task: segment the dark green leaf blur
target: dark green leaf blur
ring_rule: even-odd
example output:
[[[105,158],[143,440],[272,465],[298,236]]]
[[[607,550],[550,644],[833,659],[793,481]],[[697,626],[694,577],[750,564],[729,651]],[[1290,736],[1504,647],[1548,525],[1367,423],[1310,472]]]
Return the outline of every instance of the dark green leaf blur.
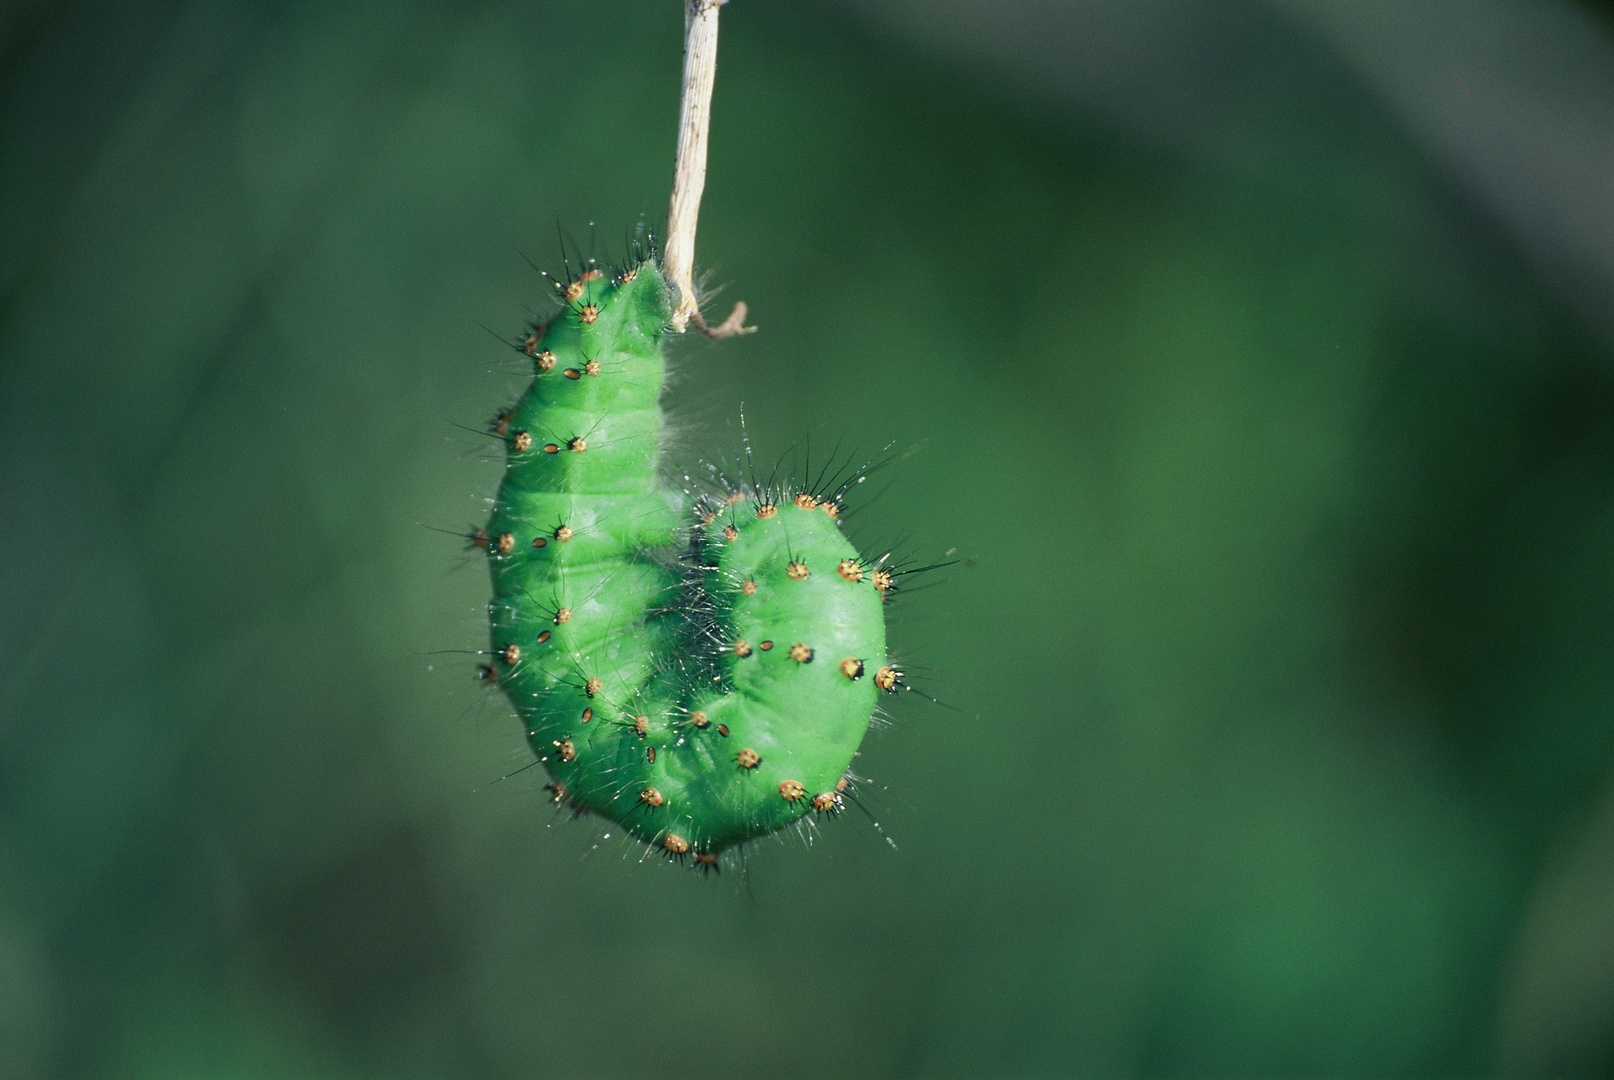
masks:
[[[916,683],[863,745],[861,807],[821,828],[753,846],[747,870],[704,879],[553,810],[505,702],[475,681],[488,581],[455,534],[483,520],[501,465],[480,427],[521,385],[521,358],[500,342],[546,311],[563,250],[616,258],[640,217],[659,228],[671,175],[682,33],[678,1],[78,2],[0,4],[0,1078],[1089,1077],[1611,1076],[1614,1067],[1614,26],[1605,8],[1539,1],[1197,0],[735,0],[726,8],[699,253],[717,320],[743,298],[759,334],[675,345],[678,468],[740,460],[742,411],[758,463],[896,456],[852,497],[854,540],[938,569],[892,610],[891,639]]]

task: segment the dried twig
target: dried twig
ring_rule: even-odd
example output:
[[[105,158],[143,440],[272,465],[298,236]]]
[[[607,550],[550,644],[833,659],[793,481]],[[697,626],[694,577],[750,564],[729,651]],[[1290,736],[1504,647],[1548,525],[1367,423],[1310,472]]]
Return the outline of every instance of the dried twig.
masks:
[[[700,312],[692,281],[696,227],[705,178],[711,98],[714,86],[719,8],[728,0],[686,0],[686,31],[683,79],[676,166],[669,210],[663,270],[679,293],[670,326],[681,333],[690,321],[710,337],[723,337],[751,332],[756,328],[745,326],[746,304],[737,303],[729,317],[716,327],[708,326]]]

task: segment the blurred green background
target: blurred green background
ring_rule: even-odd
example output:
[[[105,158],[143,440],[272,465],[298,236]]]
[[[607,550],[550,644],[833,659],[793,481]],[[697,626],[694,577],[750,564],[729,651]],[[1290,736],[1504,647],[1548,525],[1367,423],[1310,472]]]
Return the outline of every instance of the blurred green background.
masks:
[[[740,407],[764,456],[801,444],[919,447],[850,525],[860,543],[969,559],[895,612],[894,645],[948,709],[906,699],[859,759],[885,838],[854,813],[814,843],[759,844],[748,877],[699,880],[552,813],[535,771],[490,784],[529,759],[508,709],[471,679],[487,581],[446,530],[479,520],[500,472],[474,428],[519,387],[518,364],[482,327],[513,334],[546,293],[520,254],[558,266],[556,222],[609,255],[641,214],[659,220],[670,180],[681,28],[677,2],[117,3],[6,4],[0,32],[0,1077],[1192,1076],[1611,1075],[1614,1065],[1614,331],[1609,212],[1614,52],[1606,10],[1541,2],[733,2],[726,11],[699,259],[762,332],[677,346],[678,462],[734,453]]]

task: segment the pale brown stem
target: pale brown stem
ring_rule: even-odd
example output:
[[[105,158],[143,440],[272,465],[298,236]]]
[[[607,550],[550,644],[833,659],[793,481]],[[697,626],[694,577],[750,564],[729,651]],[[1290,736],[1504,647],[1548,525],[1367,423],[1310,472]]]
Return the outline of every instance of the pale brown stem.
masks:
[[[686,31],[682,93],[675,173],[668,215],[668,229],[663,258],[663,271],[678,293],[670,327],[681,333],[690,321],[710,337],[725,337],[755,330],[743,325],[747,307],[739,302],[727,320],[715,327],[709,327],[701,315],[692,280],[696,228],[705,179],[711,99],[715,76],[719,8],[728,0],[685,0]]]

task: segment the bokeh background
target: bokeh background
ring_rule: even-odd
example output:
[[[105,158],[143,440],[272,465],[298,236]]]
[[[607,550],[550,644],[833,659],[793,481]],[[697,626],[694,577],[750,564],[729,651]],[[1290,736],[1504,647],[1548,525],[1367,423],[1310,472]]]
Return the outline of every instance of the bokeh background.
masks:
[[[609,256],[639,216],[660,219],[670,178],[682,21],[676,0],[311,2],[28,0],[0,9],[0,1077],[277,1078],[720,1076],[1609,1076],[1614,1067],[1614,23],[1607,6],[1538,0],[737,0],[726,9],[700,262],[763,331],[678,347],[679,462],[734,453],[740,408],[762,455],[802,445],[914,449],[850,523],[860,543],[965,559],[897,609],[894,642],[943,708],[910,697],[863,749],[870,807],[801,842],[758,844],[747,874],[702,881],[551,812],[527,758],[509,711],[472,679],[487,582],[450,532],[480,519],[500,468],[472,433],[521,383],[503,345],[547,294],[523,256],[558,267],[557,226]]]

